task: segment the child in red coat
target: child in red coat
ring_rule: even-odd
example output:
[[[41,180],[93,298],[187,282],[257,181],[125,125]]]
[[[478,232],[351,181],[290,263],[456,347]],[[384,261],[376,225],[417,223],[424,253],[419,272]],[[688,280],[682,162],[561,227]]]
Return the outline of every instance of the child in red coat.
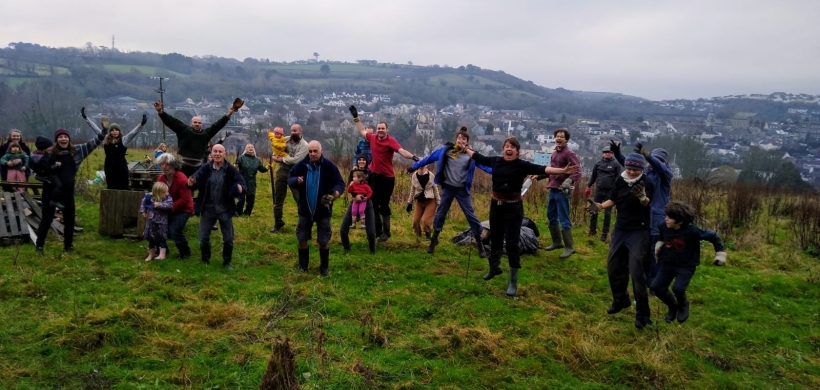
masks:
[[[351,216],[356,218],[356,222],[361,221],[362,225],[364,225],[365,213],[367,205],[367,200],[371,198],[372,194],[372,188],[366,183],[364,171],[353,171],[353,180],[348,187],[347,191],[354,197],[351,213]],[[361,200],[356,200],[356,195],[362,195]],[[355,227],[355,222],[353,226]]]

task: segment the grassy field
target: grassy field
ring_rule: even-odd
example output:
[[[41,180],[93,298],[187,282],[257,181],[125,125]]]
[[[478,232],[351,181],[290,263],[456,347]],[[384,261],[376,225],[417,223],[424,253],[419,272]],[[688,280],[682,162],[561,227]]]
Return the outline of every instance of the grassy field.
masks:
[[[388,67],[360,65],[361,64],[333,64],[328,64],[331,70],[331,74],[337,73],[344,74],[357,74],[378,73],[382,74],[395,73],[396,69]],[[321,74],[321,67],[324,63],[318,63],[314,64],[276,64],[264,65],[263,68],[268,69],[273,69],[281,72],[290,73],[310,73]]]
[[[15,88],[20,85],[30,80],[35,80],[35,78],[17,77],[0,77],[0,81],[4,82],[8,84],[12,87]]]
[[[115,73],[129,73],[132,69],[136,69],[140,73],[151,76],[158,75],[158,76],[171,75],[175,77],[180,77],[184,78],[189,76],[185,74],[172,71],[152,66],[136,65],[107,64],[102,67],[107,71]]]
[[[583,225],[574,228],[578,253],[563,261],[553,252],[523,257],[518,298],[506,298],[507,273],[489,282],[480,280],[488,265],[472,250],[450,244],[448,239],[467,225],[457,206],[451,212],[436,255],[425,254],[426,242],[414,239],[403,203],[409,177],[397,175],[392,239],[369,256],[362,230],[352,230],[353,251],[344,257],[338,244],[338,225],[343,208],[340,199],[334,210],[334,233],[329,278],[318,277],[318,250],[312,244],[310,274],[296,272],[295,209],[291,198],[286,201],[286,232],[269,234],[272,224],[269,175],[260,173],[255,215],[235,220],[237,234],[232,273],[219,268],[220,232],[213,232],[214,262],[209,268],[199,264],[196,237],[197,218],[191,218],[186,233],[194,248],[195,258],[144,263],[146,242],[98,236],[98,189],[90,188],[78,195],[78,216],[85,231],[77,236],[74,255],[61,254],[57,236],[48,237],[45,257],[35,257],[32,244],[0,249],[0,389],[258,388],[275,337],[289,337],[294,348],[301,388],[342,389],[398,388],[403,389],[703,388],[726,389],[820,388],[820,334],[817,329],[820,300],[819,261],[793,248],[787,220],[775,220],[771,238],[754,232],[727,239],[729,266],[711,267],[711,247],[703,246],[704,259],[691,284],[692,317],[684,324],[663,323],[665,310],[657,299],[650,300],[655,327],[638,332],[633,326],[634,308],[610,317],[604,313],[611,300],[605,269],[606,244],[585,236]],[[526,211],[545,233],[543,192],[534,185]],[[102,168],[102,153],[97,150],[79,171],[86,179]],[[475,190],[478,217],[486,220],[488,207],[485,190]],[[477,185],[486,188],[484,174],[477,174]]]
[[[367,87],[390,88],[390,85],[385,83],[373,80],[347,79],[334,78],[332,79],[294,79],[293,81],[300,85],[313,87],[316,88],[327,88],[340,85],[354,85],[358,87]]]

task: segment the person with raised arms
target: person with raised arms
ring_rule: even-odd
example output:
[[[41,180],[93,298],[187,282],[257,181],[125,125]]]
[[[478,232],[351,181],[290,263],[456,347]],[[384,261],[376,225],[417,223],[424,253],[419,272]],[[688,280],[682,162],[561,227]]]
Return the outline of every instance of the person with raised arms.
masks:
[[[376,222],[375,227],[378,240],[382,242],[387,241],[391,236],[391,215],[390,202],[395,186],[395,174],[393,164],[394,153],[398,153],[405,158],[419,161],[419,157],[406,150],[392,137],[388,135],[389,130],[386,122],[379,122],[376,127],[376,134],[370,133],[358,117],[358,109],[352,105],[348,108],[353,117],[359,134],[366,139],[370,145],[372,157],[370,168],[374,175],[373,200]]]
[[[108,131],[103,143],[103,148],[105,153],[104,168],[106,183],[106,188],[112,190],[128,190],[129,185],[128,178],[128,164],[125,156],[128,149],[127,145],[142,129],[147,122],[147,111],[142,114],[141,122],[124,136],[119,125],[115,123],[108,124]],[[85,106],[81,110],[81,115],[88,125],[97,132],[101,131],[97,127],[96,123],[89,119],[85,112]]]
[[[502,156],[488,157],[470,149],[466,149],[467,155],[478,163],[492,169],[492,187],[489,217],[491,250],[489,257],[489,271],[482,277],[488,281],[504,272],[500,266],[503,245],[506,251],[510,268],[509,285],[506,292],[507,296],[514,297],[517,293],[518,273],[521,267],[520,256],[520,235],[524,212],[521,192],[524,181],[528,176],[541,174],[554,175],[571,175],[579,171],[579,166],[570,164],[563,168],[549,167],[534,164],[519,158],[520,144],[514,137],[510,137],[505,140],[502,150]]]

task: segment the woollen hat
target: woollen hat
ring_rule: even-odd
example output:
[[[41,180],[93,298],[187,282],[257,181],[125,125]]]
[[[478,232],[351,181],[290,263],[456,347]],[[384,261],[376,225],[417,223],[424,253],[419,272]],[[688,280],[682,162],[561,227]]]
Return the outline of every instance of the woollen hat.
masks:
[[[53,142],[47,138],[42,136],[38,136],[35,141],[35,143],[36,149],[41,151],[53,146]]]
[[[109,131],[115,129],[121,131],[121,129],[119,125],[115,123],[113,123],[109,125]]]
[[[611,152],[611,147],[609,145],[605,145],[602,150],[602,154],[604,152]]]
[[[657,148],[653,150],[652,149],[651,155],[657,158],[663,162],[663,163],[667,163],[667,160],[668,154],[666,150],[662,148]]]
[[[644,170],[646,166],[647,162],[644,156],[638,153],[631,153],[625,157],[625,161],[624,168],[629,169]]]
[[[68,131],[64,129],[58,129],[54,134],[54,138],[55,142],[60,135],[66,135],[69,139],[70,140],[70,135]]]

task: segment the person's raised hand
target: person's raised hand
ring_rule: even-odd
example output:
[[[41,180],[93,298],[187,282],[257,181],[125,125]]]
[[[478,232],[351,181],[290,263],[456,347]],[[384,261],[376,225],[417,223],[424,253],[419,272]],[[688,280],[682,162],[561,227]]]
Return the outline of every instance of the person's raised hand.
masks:
[[[650,153],[646,150],[641,142],[638,142],[635,146],[634,151],[642,155],[646,158],[648,158]]]
[[[163,112],[163,103],[160,101],[156,101],[153,105],[156,111],[159,113]]]
[[[236,112],[238,112],[244,104],[244,101],[241,99],[237,97],[238,98],[235,98],[232,104],[231,111]]]
[[[610,149],[613,154],[616,155],[620,154],[620,143],[617,142],[613,140],[610,140]]]
[[[144,126],[147,122],[147,113],[145,110],[142,115],[142,120],[141,118],[140,126]]]
[[[349,108],[349,110],[353,118],[358,118],[358,113],[357,108],[353,105],[352,104]]]
[[[82,107],[81,110],[81,115],[84,120],[88,120],[86,119],[88,118],[85,112],[85,107]]]

